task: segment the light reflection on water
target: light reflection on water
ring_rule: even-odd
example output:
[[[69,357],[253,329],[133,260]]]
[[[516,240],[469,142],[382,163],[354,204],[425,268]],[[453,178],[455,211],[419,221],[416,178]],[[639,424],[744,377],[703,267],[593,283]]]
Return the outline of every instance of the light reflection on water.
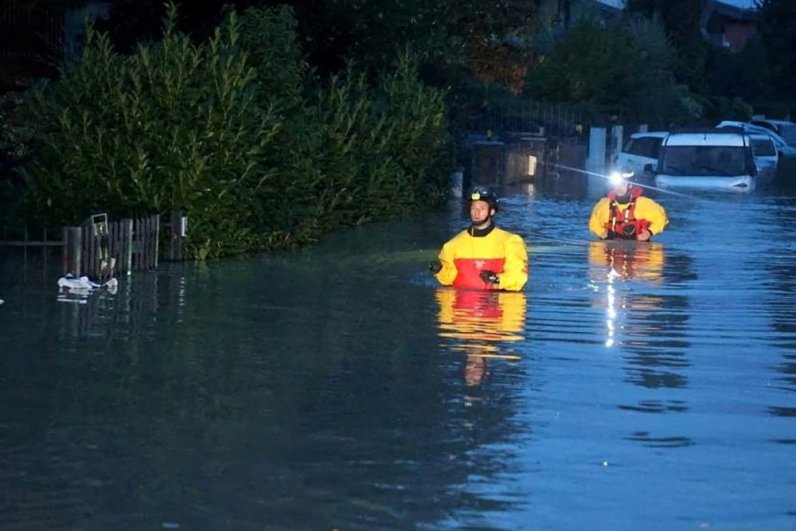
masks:
[[[425,269],[441,243],[465,223],[457,207],[420,218],[340,232],[313,248],[290,254],[202,264],[164,265],[159,272],[123,278],[117,295],[99,293],[83,304],[56,302],[56,288],[35,266],[24,275],[8,260],[0,260],[0,355],[2,386],[0,425],[0,481],[7,496],[0,512],[0,527],[12,529],[130,529],[178,525],[192,529],[477,527],[515,529],[700,529],[792,529],[796,523],[796,487],[791,470],[796,423],[796,250],[787,236],[796,230],[796,200],[779,194],[656,196],[668,208],[672,224],[654,243],[633,245],[590,241],[585,225],[594,198],[538,193],[507,197],[501,224],[525,236],[531,250],[531,278],[524,293],[463,292],[435,286]]]

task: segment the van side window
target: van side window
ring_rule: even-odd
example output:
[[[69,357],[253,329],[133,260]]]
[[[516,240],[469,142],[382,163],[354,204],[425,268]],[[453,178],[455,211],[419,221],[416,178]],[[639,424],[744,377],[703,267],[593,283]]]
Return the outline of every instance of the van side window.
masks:
[[[641,147],[641,154],[646,157],[656,159],[658,158],[659,150],[662,138],[649,137],[643,139],[643,144],[639,147]]]
[[[631,138],[625,147],[624,151],[630,154],[654,159],[658,158],[662,138],[654,137]]]

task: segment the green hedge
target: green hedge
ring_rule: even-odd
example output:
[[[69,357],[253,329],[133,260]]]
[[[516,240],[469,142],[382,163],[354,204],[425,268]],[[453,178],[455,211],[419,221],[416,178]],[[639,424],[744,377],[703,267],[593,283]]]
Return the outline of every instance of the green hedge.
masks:
[[[65,68],[59,81],[37,88],[29,99],[28,121],[34,132],[33,161],[22,169],[28,186],[27,207],[35,219],[52,225],[77,223],[99,210],[116,217],[183,209],[191,219],[187,245],[190,255],[199,259],[308,243],[335,227],[405,214],[438,202],[445,194],[449,143],[443,94],[422,84],[409,56],[401,56],[394,71],[384,74],[378,87],[369,86],[354,68],[323,86],[315,85],[299,49],[294,18],[289,8],[251,9],[238,18],[233,12],[208,42],[195,43],[175,29],[176,7],[171,5],[165,21],[163,41],[140,46],[130,57],[114,52],[106,35],[89,30],[81,59]]]

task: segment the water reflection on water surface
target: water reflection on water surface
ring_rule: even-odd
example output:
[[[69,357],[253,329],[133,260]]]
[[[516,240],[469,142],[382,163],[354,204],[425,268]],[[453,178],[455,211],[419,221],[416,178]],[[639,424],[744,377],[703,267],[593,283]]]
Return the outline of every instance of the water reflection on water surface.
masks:
[[[7,256],[2,262],[0,321],[2,395],[0,476],[4,494],[0,527],[11,529],[333,529],[476,527],[510,529],[792,529],[796,523],[796,490],[791,466],[796,435],[796,250],[786,236],[796,230],[796,202],[790,195],[658,196],[673,220],[668,230],[649,245],[591,242],[585,226],[592,199],[534,192],[507,197],[500,220],[529,241],[532,276],[524,293],[463,292],[436,286],[425,269],[440,244],[465,222],[458,208],[400,222],[342,231],[313,248],[291,254],[199,264],[164,265],[159,271],[123,279],[117,295],[97,294],[83,304],[57,301],[55,284],[34,271],[22,279]]]

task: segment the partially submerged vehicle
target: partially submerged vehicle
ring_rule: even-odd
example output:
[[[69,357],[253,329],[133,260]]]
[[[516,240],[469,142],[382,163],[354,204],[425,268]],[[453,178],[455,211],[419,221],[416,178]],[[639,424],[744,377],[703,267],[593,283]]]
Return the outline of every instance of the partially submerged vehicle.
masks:
[[[725,120],[716,125],[717,130],[727,128],[734,130],[740,130],[750,134],[765,134],[771,137],[777,149],[780,159],[785,158],[796,160],[796,147],[790,144],[781,136],[775,130],[746,122],[734,121]]]
[[[779,158],[779,154],[773,140],[769,135],[761,134],[750,134],[754,159],[757,169],[758,174],[757,176],[758,184],[769,183],[775,180],[777,173]]]
[[[709,130],[671,132],[662,143],[654,183],[659,187],[674,188],[722,189],[746,192],[754,189],[756,185],[757,167],[754,160],[751,138],[748,133],[732,130]]]
[[[792,147],[796,147],[796,123],[786,120],[768,119],[764,117],[753,117],[750,121],[751,124],[758,126],[764,127],[776,133],[789,145]]]
[[[632,171],[637,177],[643,177],[647,171],[653,168],[657,165],[661,143],[668,134],[668,131],[655,131],[651,132],[641,132],[632,134],[615,161],[615,167],[620,168],[626,171]]]

